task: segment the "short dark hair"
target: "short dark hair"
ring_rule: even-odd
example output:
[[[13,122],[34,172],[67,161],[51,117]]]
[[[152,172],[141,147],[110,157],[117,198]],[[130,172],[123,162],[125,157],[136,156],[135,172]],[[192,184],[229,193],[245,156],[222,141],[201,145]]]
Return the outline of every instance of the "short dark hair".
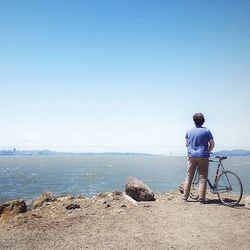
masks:
[[[193,116],[193,120],[196,126],[197,125],[202,126],[204,124],[205,120],[204,115],[201,113],[195,113]]]

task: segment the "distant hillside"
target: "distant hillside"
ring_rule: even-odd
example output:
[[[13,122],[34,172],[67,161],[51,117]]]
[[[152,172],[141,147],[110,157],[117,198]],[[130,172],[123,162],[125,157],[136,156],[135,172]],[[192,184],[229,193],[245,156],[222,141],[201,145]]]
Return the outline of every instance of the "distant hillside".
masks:
[[[217,151],[213,153],[213,156],[218,156],[216,155],[223,156],[250,156],[250,150],[246,150],[240,149],[238,150],[225,150]]]
[[[17,155],[17,156],[19,155],[30,156],[47,155],[56,155],[61,153],[57,152],[56,152],[48,150],[23,150],[21,151],[13,149],[14,150],[0,150],[0,155],[5,155],[5,156],[7,155],[12,156]]]
[[[128,156],[139,155],[148,156],[152,156],[155,154],[140,153],[124,152],[118,153],[120,152],[114,152],[94,153],[89,152],[83,153],[79,153],[65,152],[61,152],[46,150],[19,150],[21,151],[15,149],[11,150],[0,150],[0,156],[55,156],[74,155],[86,155],[90,156],[101,155],[105,155]]]

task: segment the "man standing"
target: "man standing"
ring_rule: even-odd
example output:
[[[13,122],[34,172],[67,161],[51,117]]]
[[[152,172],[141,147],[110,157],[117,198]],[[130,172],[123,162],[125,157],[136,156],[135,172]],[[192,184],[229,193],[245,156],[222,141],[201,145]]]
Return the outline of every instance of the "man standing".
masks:
[[[200,203],[205,203],[205,198],[207,182],[209,159],[210,154],[213,149],[215,145],[212,134],[209,129],[202,126],[205,121],[205,119],[202,113],[195,113],[193,116],[193,120],[195,124],[195,127],[189,130],[186,134],[186,145],[188,153],[188,161],[187,176],[185,181],[184,190],[183,201],[187,201],[190,191],[192,181],[196,168],[198,167],[200,177],[199,186],[199,199]]]

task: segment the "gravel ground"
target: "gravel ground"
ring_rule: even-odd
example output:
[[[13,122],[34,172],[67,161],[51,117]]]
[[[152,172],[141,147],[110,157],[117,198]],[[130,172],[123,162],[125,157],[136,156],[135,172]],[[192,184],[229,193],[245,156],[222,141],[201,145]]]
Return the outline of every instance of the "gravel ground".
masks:
[[[184,249],[250,249],[250,210],[246,209],[243,203],[235,209],[221,205],[216,196],[208,195],[210,202],[204,205],[194,201],[185,203],[181,202],[181,196],[177,191],[164,194],[157,194],[155,202],[141,202],[135,205],[121,196],[113,193],[105,194],[96,197],[73,199],[65,197],[9,219],[0,220],[0,249],[110,249]],[[67,210],[66,206],[73,203],[81,206],[77,209]]]

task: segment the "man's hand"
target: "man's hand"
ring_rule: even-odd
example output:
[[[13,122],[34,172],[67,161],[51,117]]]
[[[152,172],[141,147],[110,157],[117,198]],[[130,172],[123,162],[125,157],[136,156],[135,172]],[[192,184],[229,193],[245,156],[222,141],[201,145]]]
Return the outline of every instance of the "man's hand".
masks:
[[[209,153],[211,153],[215,146],[215,143],[213,139],[211,139],[210,141],[209,139],[208,145],[209,143],[209,148],[208,149]]]

